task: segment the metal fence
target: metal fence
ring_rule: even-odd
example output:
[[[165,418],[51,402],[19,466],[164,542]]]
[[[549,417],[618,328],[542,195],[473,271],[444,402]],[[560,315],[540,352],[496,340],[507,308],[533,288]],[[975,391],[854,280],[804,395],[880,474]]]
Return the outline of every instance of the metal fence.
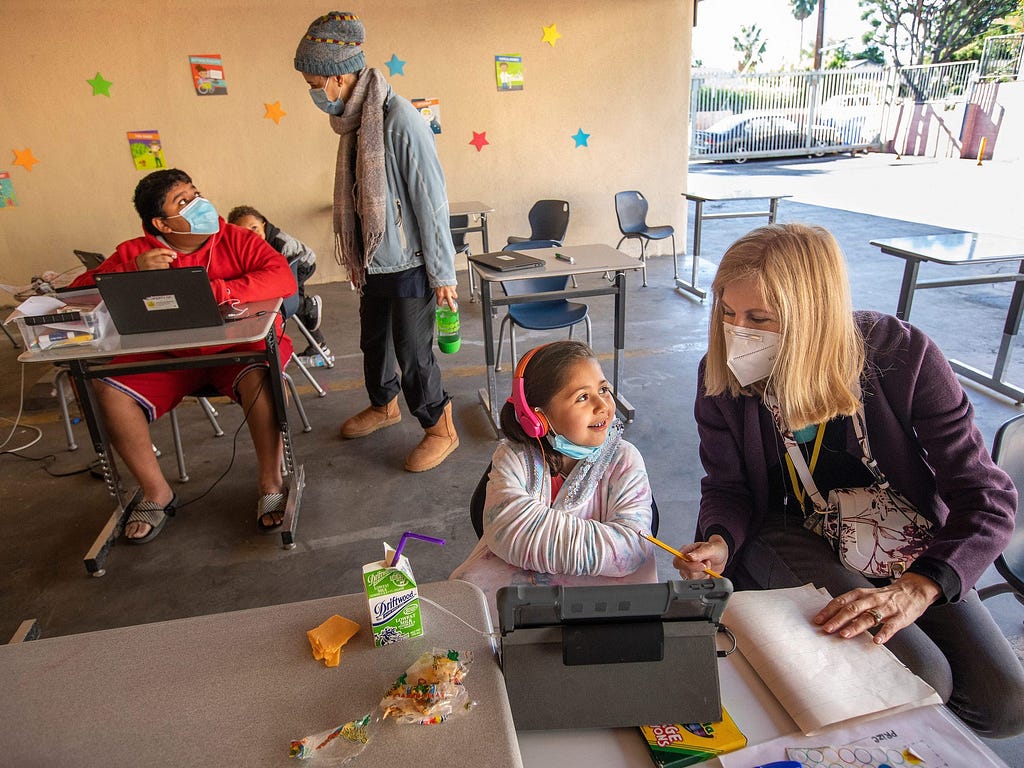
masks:
[[[1011,81],[1019,79],[1024,63],[1024,33],[989,37],[985,39],[981,61],[979,68],[979,77],[983,80]]]
[[[750,158],[865,151],[880,146],[892,106],[902,101],[928,102],[965,99],[978,62],[959,63],[896,68],[859,68],[839,70],[783,72],[760,74],[716,73],[697,70],[692,76],[690,115],[690,159],[745,161]]]

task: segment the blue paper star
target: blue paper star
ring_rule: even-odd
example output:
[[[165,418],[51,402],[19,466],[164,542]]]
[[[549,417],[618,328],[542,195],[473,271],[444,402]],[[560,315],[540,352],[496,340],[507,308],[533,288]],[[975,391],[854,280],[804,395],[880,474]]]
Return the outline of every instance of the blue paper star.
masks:
[[[385,63],[389,69],[389,74],[392,76],[397,75],[404,75],[404,67],[406,62],[398,58],[396,54],[393,54],[390,60]]]
[[[575,147],[588,147],[588,141],[591,134],[586,133],[580,128],[577,133],[572,136],[572,137],[575,142]]]

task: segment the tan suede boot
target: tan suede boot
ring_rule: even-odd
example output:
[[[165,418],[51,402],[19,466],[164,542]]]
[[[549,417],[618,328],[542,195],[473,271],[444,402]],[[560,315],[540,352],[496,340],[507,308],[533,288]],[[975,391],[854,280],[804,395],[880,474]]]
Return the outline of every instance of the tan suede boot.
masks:
[[[383,407],[370,406],[347,420],[341,425],[340,433],[343,438],[352,439],[366,436],[378,430],[398,423],[401,419],[401,413],[398,409],[397,397]]]
[[[420,472],[432,469],[442,463],[459,445],[459,439],[454,427],[452,416],[452,405],[450,401],[445,407],[441,417],[435,425],[425,430],[425,436],[408,457],[405,464],[405,469],[411,472]]]

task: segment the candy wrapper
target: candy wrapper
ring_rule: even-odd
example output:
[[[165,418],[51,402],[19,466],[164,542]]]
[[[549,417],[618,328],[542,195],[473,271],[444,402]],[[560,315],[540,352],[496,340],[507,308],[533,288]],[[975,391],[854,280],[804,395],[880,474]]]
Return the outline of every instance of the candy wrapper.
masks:
[[[369,713],[359,719],[354,720],[332,729],[291,742],[288,756],[299,759],[322,758],[318,763],[322,765],[342,765],[361,753],[370,739],[370,727],[374,724],[373,713]]]
[[[472,657],[469,652],[435,649],[431,652],[424,653],[399,677],[380,703],[384,718],[393,717],[400,722],[428,725],[444,722],[452,715],[468,709],[472,704],[462,682]]]

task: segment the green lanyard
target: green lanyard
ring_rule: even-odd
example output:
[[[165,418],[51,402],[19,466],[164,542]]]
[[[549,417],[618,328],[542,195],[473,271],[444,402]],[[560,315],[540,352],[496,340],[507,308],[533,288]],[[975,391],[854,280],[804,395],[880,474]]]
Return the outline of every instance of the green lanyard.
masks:
[[[786,459],[787,467],[796,498],[802,510],[804,507],[805,493],[801,486],[792,460],[787,452]],[[819,456],[825,430],[825,422],[818,425],[813,449],[808,467],[810,473],[813,474]]]

